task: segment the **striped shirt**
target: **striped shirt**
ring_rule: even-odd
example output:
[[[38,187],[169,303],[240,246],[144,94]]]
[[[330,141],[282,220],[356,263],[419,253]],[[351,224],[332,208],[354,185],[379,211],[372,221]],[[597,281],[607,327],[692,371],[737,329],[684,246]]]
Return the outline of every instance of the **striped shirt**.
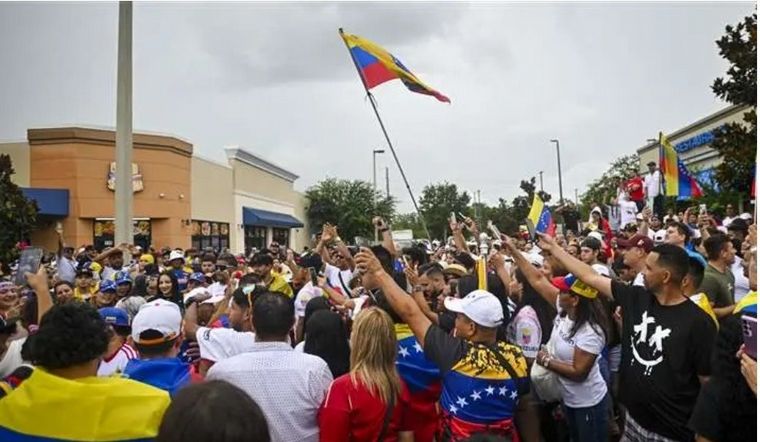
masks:
[[[97,376],[111,376],[114,374],[118,374],[123,372],[128,362],[133,359],[140,359],[137,351],[127,344],[125,343],[109,358],[103,358],[98,368]]]

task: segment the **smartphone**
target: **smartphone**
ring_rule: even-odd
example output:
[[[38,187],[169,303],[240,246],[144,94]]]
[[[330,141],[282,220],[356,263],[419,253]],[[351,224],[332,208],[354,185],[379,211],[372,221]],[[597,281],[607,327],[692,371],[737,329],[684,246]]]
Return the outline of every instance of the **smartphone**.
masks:
[[[703,215],[706,214],[707,214],[707,209],[706,204],[700,204],[699,207],[699,213]]]
[[[501,234],[497,227],[489,220],[487,226],[488,228],[491,232],[494,238],[494,239],[501,240]]]
[[[536,241],[536,231],[535,226],[532,220],[528,218],[526,218],[526,225],[531,241]]]
[[[450,223],[456,224],[457,222],[456,215],[453,211],[451,212],[450,213]]]
[[[36,273],[39,269],[43,254],[42,248],[38,247],[30,247],[23,250],[20,255],[18,267],[14,283],[18,286],[22,286],[27,285],[25,274],[25,272]]]
[[[402,255],[402,259],[405,267],[410,267],[409,264],[408,260],[407,255]]]
[[[315,287],[319,286],[318,285],[317,273],[315,268],[311,267],[310,266],[309,271],[312,285]]]
[[[461,212],[457,212],[458,216],[464,221],[467,217],[463,214]]]
[[[740,318],[742,319],[743,339],[745,348],[745,353],[757,361],[757,318],[750,316],[744,315]]]

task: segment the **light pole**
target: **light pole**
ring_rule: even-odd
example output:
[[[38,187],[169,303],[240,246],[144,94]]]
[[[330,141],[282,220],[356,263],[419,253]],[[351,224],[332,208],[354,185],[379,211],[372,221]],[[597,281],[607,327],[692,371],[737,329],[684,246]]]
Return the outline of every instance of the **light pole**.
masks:
[[[555,143],[557,155],[558,171],[559,186],[560,198],[559,202],[562,203],[563,199],[562,177],[561,172],[560,148],[559,140],[557,139],[553,139],[549,142]]]
[[[579,189],[575,188],[575,203],[577,207],[578,204],[578,190]]]
[[[543,171],[539,171],[540,185],[540,189],[543,193],[544,190],[543,181]]]
[[[128,243],[133,243],[133,226],[132,155],[133,144],[132,125],[132,73],[133,69],[132,58],[132,1],[121,1],[119,5],[118,26],[117,102],[116,119],[115,148],[116,175],[115,186],[115,244]]]
[[[376,191],[376,155],[379,154],[383,154],[385,151],[381,149],[375,149],[377,150],[373,150],[373,192],[377,192]],[[374,197],[374,193],[373,194],[373,199]]]

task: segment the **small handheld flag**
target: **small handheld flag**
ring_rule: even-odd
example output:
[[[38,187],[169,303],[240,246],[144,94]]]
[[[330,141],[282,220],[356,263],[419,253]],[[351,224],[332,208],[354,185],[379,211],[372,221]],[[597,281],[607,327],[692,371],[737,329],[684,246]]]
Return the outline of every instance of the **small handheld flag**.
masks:
[[[703,195],[702,190],[695,178],[691,175],[686,167],[680,159],[677,152],[665,135],[661,131],[659,135],[660,153],[660,167],[665,184],[665,196],[689,197],[696,198]]]
[[[551,236],[555,235],[556,227],[549,209],[544,203],[542,199],[535,193],[531,209],[527,218],[532,221],[536,232],[547,234]]]
[[[450,99],[422,82],[394,56],[378,45],[364,38],[351,34],[344,33],[341,28],[339,32],[347,46],[358,71],[367,90],[393,79],[400,79],[410,91],[423,94],[430,95],[442,102],[450,103]]]

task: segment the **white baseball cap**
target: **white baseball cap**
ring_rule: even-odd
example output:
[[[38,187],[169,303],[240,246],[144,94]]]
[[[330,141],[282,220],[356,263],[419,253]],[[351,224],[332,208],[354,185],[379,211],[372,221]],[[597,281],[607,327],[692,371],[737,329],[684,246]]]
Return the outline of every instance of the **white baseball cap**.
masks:
[[[182,251],[175,250],[171,252],[169,258],[169,262],[170,262],[176,259],[182,259],[183,261],[185,260],[184,255]]]
[[[180,335],[182,320],[182,316],[177,305],[166,300],[159,299],[142,305],[132,322],[132,337],[135,343],[145,345],[153,345],[163,343],[174,339]],[[163,336],[149,339],[141,339],[140,336],[149,329],[158,332]]]
[[[444,301],[445,308],[456,313],[461,313],[477,324],[484,327],[493,328],[502,324],[503,320],[503,313],[501,304],[496,296],[484,290],[476,290],[461,299],[451,297],[447,297]]]
[[[183,299],[183,303],[187,303],[190,299],[196,296],[201,294],[210,293],[210,292],[207,288],[203,287],[197,287],[184,294]]]

